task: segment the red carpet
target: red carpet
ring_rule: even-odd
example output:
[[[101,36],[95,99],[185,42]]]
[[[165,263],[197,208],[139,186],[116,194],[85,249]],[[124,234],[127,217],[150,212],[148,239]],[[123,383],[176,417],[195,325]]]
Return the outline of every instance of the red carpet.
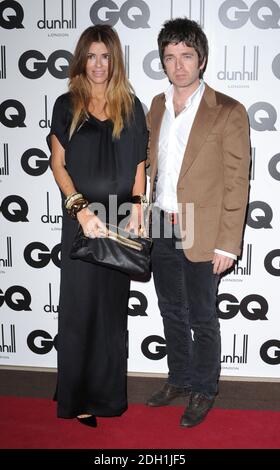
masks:
[[[50,400],[41,399],[10,397],[0,397],[0,449],[7,449],[134,449],[266,449],[280,449],[280,412],[266,411],[213,409],[204,423],[192,429],[181,429],[178,425],[179,418],[184,408],[172,406],[155,409],[149,408],[144,405],[130,405],[128,410],[123,416],[116,418],[98,418],[98,425],[96,429],[81,425],[77,420],[56,419],[56,404]]]

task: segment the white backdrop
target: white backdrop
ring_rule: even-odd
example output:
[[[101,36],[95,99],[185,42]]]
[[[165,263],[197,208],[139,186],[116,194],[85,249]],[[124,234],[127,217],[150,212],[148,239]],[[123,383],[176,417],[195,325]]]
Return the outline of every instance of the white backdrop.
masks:
[[[164,21],[172,17],[187,16],[199,22],[208,36],[210,47],[209,62],[205,77],[209,85],[240,100],[248,111],[251,127],[252,163],[250,199],[244,242],[243,256],[234,272],[221,280],[218,305],[222,332],[222,376],[280,377],[279,287],[280,265],[279,217],[280,151],[279,145],[280,5],[279,0],[85,0],[2,0],[0,4],[0,184],[1,223],[0,244],[0,364],[10,366],[56,367],[56,343],[61,223],[60,196],[48,165],[49,154],[45,140],[49,130],[52,108],[56,97],[67,90],[67,66],[77,40],[84,28],[97,22],[112,24],[119,33],[124,50],[127,73],[145,109],[149,107],[152,97],[167,88],[168,82],[161,69],[157,49],[157,35]],[[132,283],[129,307],[129,371],[166,373],[166,354],[162,326],[152,281],[148,283]]]

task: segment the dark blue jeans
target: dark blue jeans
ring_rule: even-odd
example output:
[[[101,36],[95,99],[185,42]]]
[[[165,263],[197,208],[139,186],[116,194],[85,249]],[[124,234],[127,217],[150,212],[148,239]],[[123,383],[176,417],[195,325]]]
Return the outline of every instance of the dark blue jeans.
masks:
[[[202,393],[209,398],[213,398],[217,392],[217,387],[220,371],[220,362],[221,346],[220,329],[216,307],[216,299],[219,276],[213,274],[213,266],[211,262],[192,262],[187,259],[182,249],[178,248],[178,226],[169,224],[162,212],[154,207],[152,221],[153,234],[152,267],[155,287],[158,299],[159,308],[162,316],[167,349],[167,359],[169,371],[168,382],[173,385],[186,387],[191,390]],[[161,236],[154,238],[155,233]]]

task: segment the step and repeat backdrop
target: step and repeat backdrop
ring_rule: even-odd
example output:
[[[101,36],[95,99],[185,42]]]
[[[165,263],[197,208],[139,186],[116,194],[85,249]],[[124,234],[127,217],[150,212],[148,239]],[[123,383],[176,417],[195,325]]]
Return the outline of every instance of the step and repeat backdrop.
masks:
[[[56,368],[56,344],[60,271],[60,247],[61,225],[60,195],[49,167],[49,153],[45,138],[49,131],[52,109],[56,97],[67,90],[67,70],[77,39],[87,26],[98,23],[114,25],[121,38],[127,73],[146,112],[153,96],[168,88],[168,82],[161,68],[157,48],[157,35],[164,21],[173,17],[186,16],[199,22],[207,34],[210,46],[209,62],[205,77],[209,85],[241,101],[248,111],[251,130],[252,157],[250,193],[242,256],[234,270],[221,281],[218,298],[218,310],[222,332],[222,376],[280,377],[279,277],[280,273],[280,207],[279,200],[280,178],[280,110],[279,103],[280,67],[280,0],[30,0],[1,0],[0,5],[0,213],[1,222],[0,243],[0,365]],[[129,304],[129,372],[167,373],[165,341],[152,279],[149,283],[132,283]]]

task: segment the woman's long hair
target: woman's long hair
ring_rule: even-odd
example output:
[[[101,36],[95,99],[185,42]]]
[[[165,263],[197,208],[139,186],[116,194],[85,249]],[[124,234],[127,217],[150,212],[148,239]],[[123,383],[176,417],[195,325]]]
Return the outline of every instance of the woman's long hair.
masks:
[[[118,35],[109,25],[96,25],[88,28],[83,32],[78,41],[70,67],[69,76],[69,90],[71,94],[73,103],[73,117],[70,130],[70,137],[81,122],[86,119],[91,97],[91,85],[86,75],[87,55],[92,42],[103,42],[107,48],[110,55],[108,75],[108,83],[105,95],[106,104],[105,109],[108,116],[113,123],[113,136],[118,139],[126,121],[128,123],[132,116],[134,98],[133,97],[133,90],[126,76],[121,45]]]

